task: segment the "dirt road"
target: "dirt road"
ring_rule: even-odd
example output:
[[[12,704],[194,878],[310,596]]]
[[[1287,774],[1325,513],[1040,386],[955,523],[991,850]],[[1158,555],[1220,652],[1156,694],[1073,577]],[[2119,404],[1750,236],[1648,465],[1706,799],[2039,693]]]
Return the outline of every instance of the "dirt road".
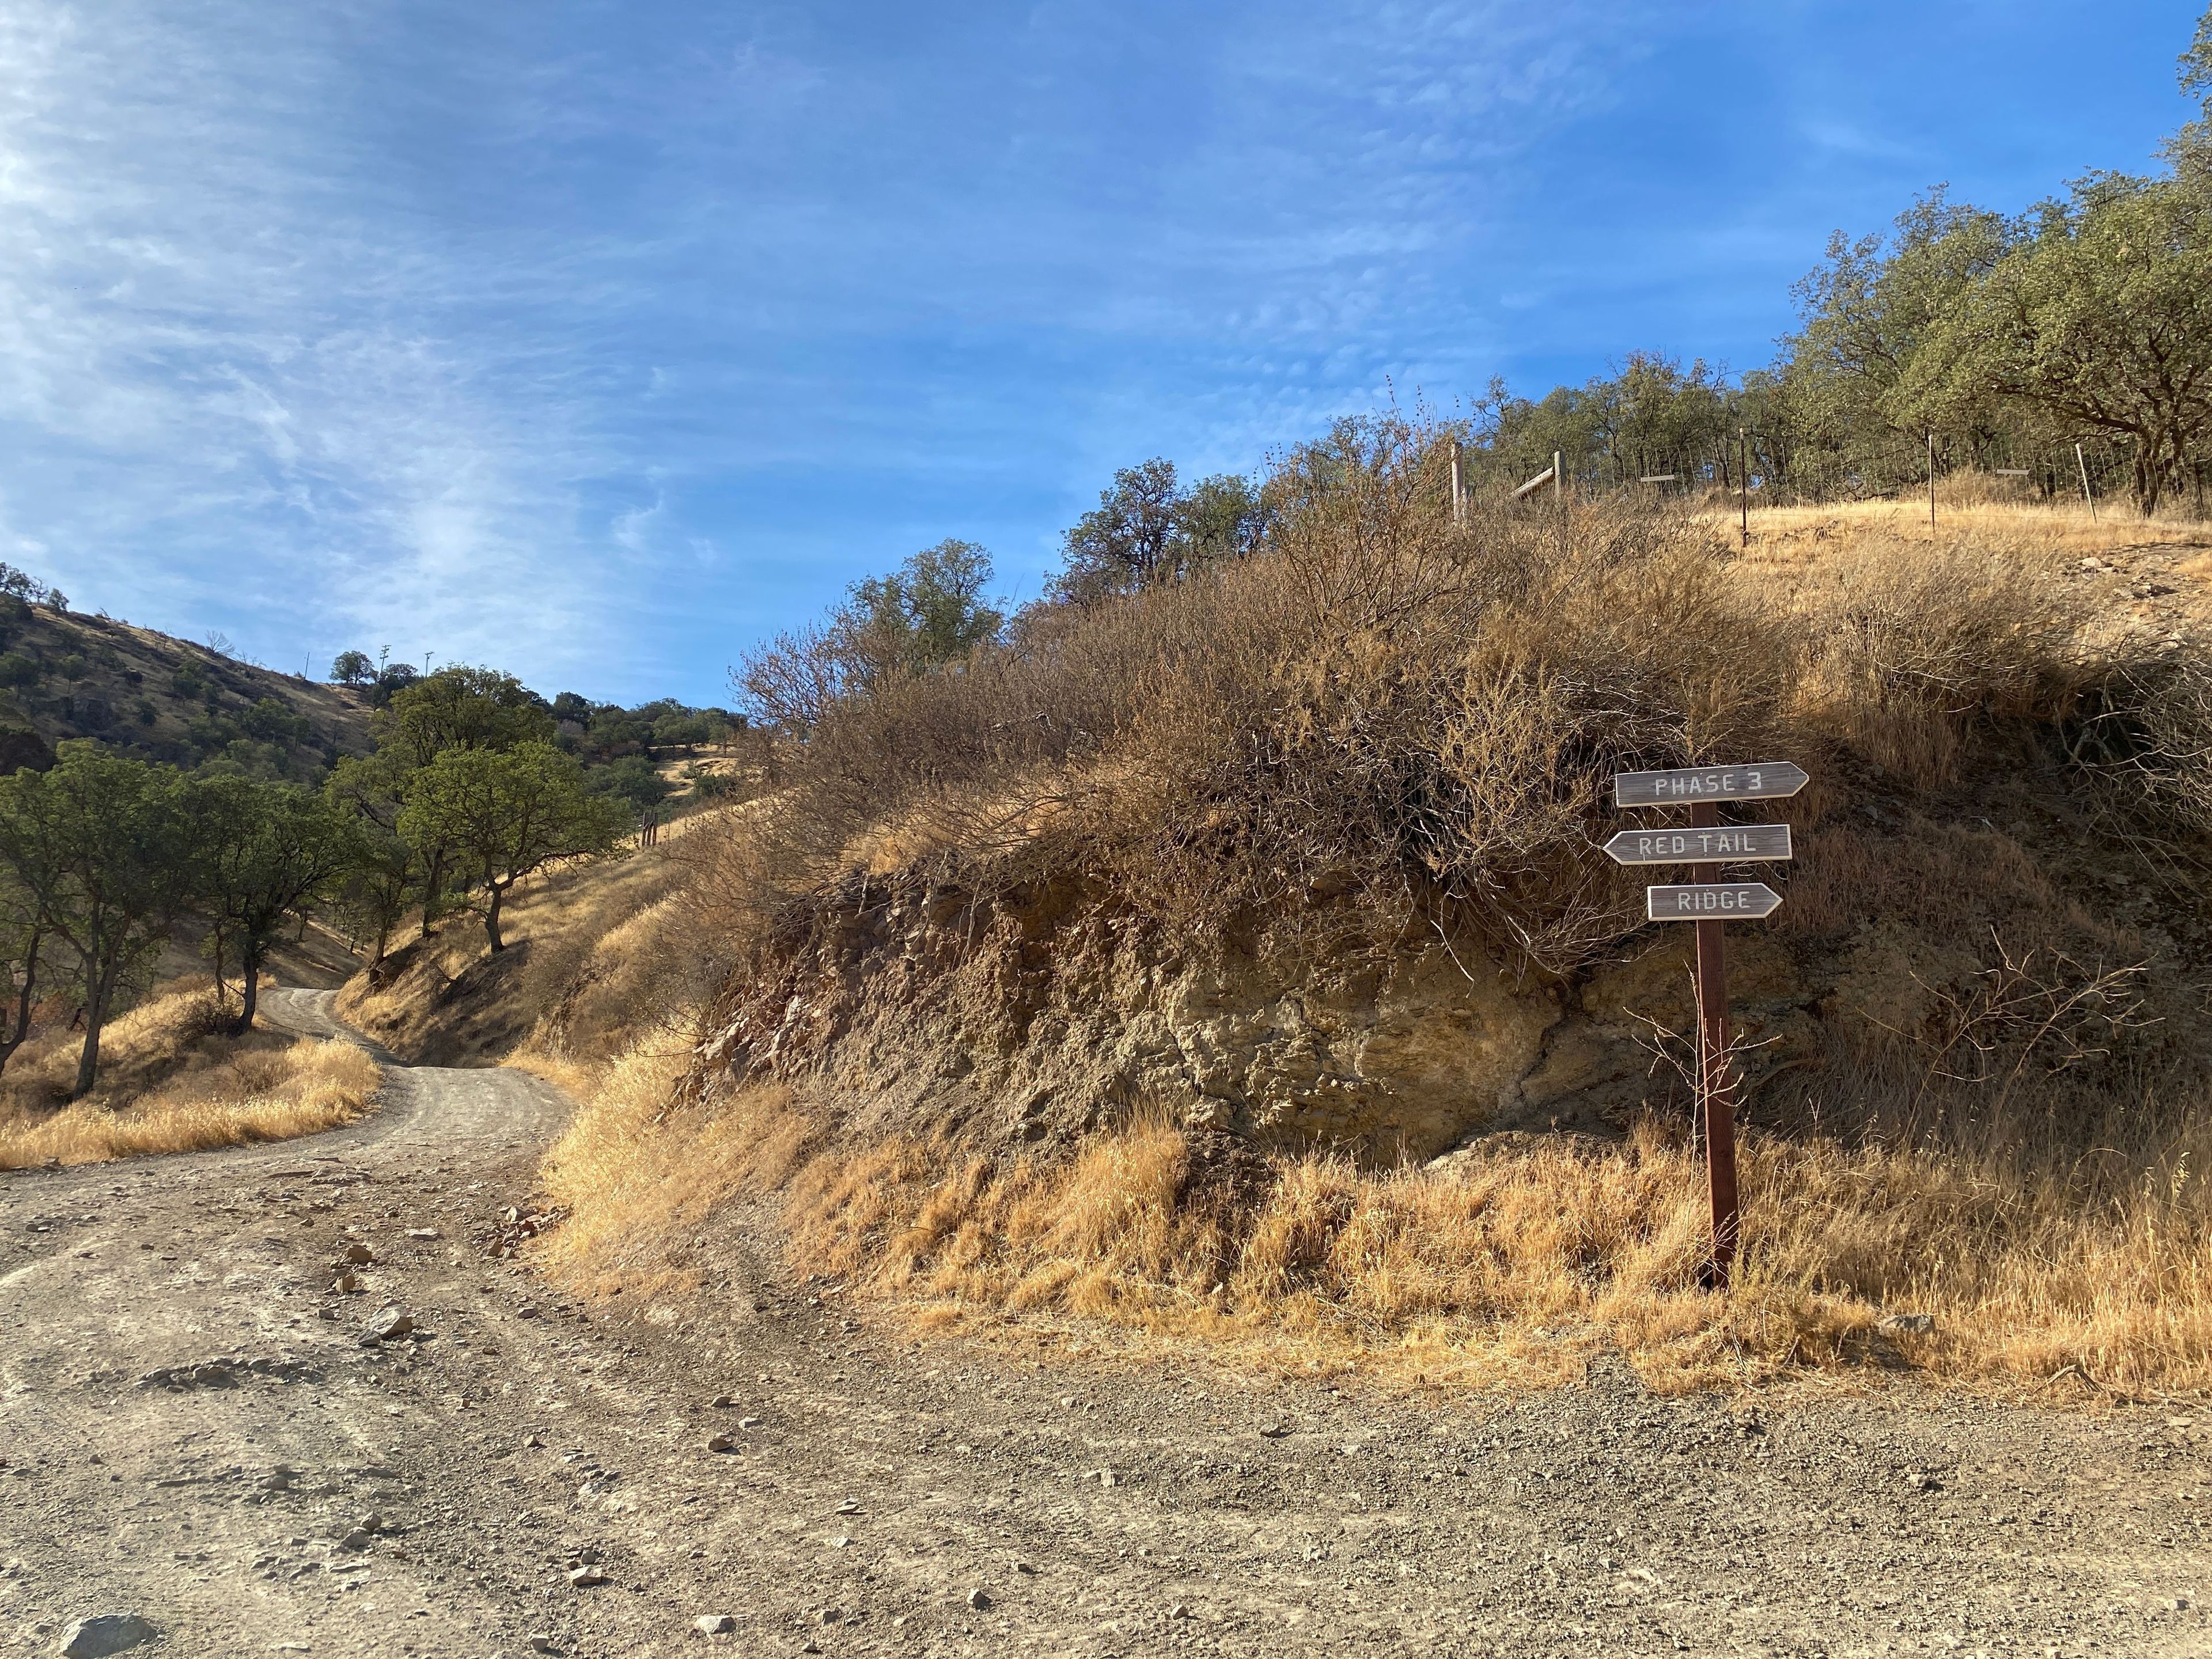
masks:
[[[502,1206],[527,1200],[536,1156],[563,1109],[549,1087],[519,1073],[393,1067],[379,1109],[347,1130],[274,1147],[0,1177],[0,1652],[54,1652],[77,1617],[136,1613],[161,1632],[146,1653],[316,1655],[1187,1653],[2185,1655],[2208,1653],[2209,1414],[2169,1407],[2043,1413],[1895,1390],[1875,1401],[1656,1401],[1618,1376],[1541,1397],[1426,1405],[1174,1366],[1087,1372],[902,1336],[783,1280],[740,1215],[713,1243],[739,1267],[689,1323],[575,1306],[483,1249]],[[273,1017],[327,1031],[327,992],[273,995]],[[414,1333],[365,1347],[362,1329],[388,1304],[412,1317]],[[331,1293],[334,1264],[349,1243],[367,1246],[359,1294]]]

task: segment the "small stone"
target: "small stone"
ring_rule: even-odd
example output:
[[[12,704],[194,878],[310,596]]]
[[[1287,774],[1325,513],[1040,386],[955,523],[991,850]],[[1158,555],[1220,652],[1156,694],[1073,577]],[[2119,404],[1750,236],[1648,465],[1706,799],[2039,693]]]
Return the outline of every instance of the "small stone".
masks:
[[[726,1453],[738,1449],[740,1443],[729,1434],[717,1434],[708,1439],[707,1448],[710,1452]]]
[[[570,1571],[567,1575],[568,1582],[576,1589],[587,1589],[603,1586],[609,1582],[606,1573],[596,1565],[583,1565]]]
[[[358,1552],[368,1550],[373,1541],[370,1532],[356,1527],[338,1540],[340,1547],[351,1551]]]
[[[834,1512],[840,1516],[851,1516],[861,1513],[861,1505],[855,1500],[849,1498],[840,1503]]]
[[[1109,1467],[1094,1471],[1091,1478],[1096,1479],[1103,1487],[1111,1487],[1117,1484],[1115,1475]]]
[[[1016,1559],[1012,1564],[1012,1571],[1018,1575],[1026,1576],[1036,1576],[1037,1570],[1035,1565],[1024,1559]]]
[[[817,1641],[811,1638],[801,1645],[799,1650],[801,1654],[812,1655],[821,1654],[823,1650]]]
[[[747,1416],[739,1419],[738,1425],[740,1430],[750,1430],[758,1427],[761,1420],[757,1417]]]
[[[416,1328],[412,1318],[395,1306],[387,1305],[371,1319],[364,1328],[361,1340],[362,1346],[372,1346],[407,1335]]]
[[[1292,1431],[1288,1425],[1279,1423],[1259,1430],[1259,1433],[1265,1437],[1279,1439],[1288,1437]]]
[[[840,1549],[850,1547],[854,1541],[848,1535],[840,1535],[831,1540],[831,1547]]]
[[[1925,1471],[1914,1471],[1907,1476],[1907,1482],[1916,1492],[1933,1492],[1942,1490],[1942,1483],[1936,1476]]]
[[[357,1530],[372,1534],[382,1532],[386,1527],[386,1520],[380,1512],[370,1512],[357,1522]]]
[[[436,1229],[424,1227],[408,1230],[406,1235],[409,1238],[417,1240],[435,1240],[441,1236]]]
[[[95,1659],[125,1651],[154,1638],[158,1632],[149,1622],[134,1613],[109,1613],[82,1619],[66,1627],[60,1652],[64,1659]]]
[[[992,1597],[980,1587],[970,1591],[965,1599],[966,1604],[971,1610],[979,1611],[988,1610],[992,1605]]]
[[[732,1407],[735,1402],[733,1397],[727,1394],[720,1394],[714,1396],[708,1404],[714,1408],[727,1408]]]
[[[539,1632],[531,1634],[527,1639],[529,1646],[532,1651],[543,1654],[557,1655],[561,1651],[552,1636],[548,1633]]]
[[[693,1620],[693,1627],[702,1634],[713,1635],[730,1633],[735,1632],[737,1621],[733,1616],[726,1614],[701,1615]]]
[[[341,1261],[356,1265],[371,1265],[374,1259],[370,1247],[364,1243],[356,1242],[348,1246],[341,1255]]]
[[[296,1476],[296,1471],[287,1466],[278,1466],[258,1483],[260,1490],[272,1492],[290,1491]]]
[[[1883,1317],[1879,1322],[1879,1328],[1886,1334],[1894,1335],[1901,1334],[1923,1335],[1932,1334],[1935,1328],[1935,1317],[1928,1314],[1895,1314]]]
[[[842,1623],[844,1616],[841,1609],[828,1608],[823,1610],[818,1616],[818,1621],[820,1625],[826,1627]]]
[[[334,1278],[331,1288],[334,1293],[347,1295],[357,1293],[364,1287],[359,1277],[349,1271],[342,1271]]]
[[[2172,1611],[2185,1611],[2190,1604],[2186,1597],[2176,1596],[2167,1601],[2166,1607]]]
[[[1192,1616],[1190,1608],[1186,1604],[1177,1603],[1170,1608],[1168,1617],[1171,1620],[1187,1620]]]

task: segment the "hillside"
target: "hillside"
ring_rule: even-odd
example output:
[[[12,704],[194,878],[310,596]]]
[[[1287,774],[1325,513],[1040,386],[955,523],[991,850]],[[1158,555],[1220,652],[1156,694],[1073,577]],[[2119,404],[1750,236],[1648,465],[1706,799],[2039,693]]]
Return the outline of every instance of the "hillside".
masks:
[[[673,1289],[715,1277],[717,1214],[751,1190],[781,1193],[796,1262],[951,1317],[1120,1325],[1234,1344],[1278,1362],[1556,1377],[1611,1348],[1668,1387],[1869,1360],[1962,1376],[2195,1387],[2212,1369],[2185,1255],[2212,1204],[2204,1001],[2212,990],[2205,721],[2212,539],[2200,525],[1948,505],[1942,528],[1889,506],[1767,514],[1746,549],[1696,515],[1586,507],[1443,523],[1412,436],[1364,482],[1322,489],[1266,553],[1220,573],[1064,617],[969,663],[842,706],[782,759],[779,793],[701,820],[661,873],[576,872],[540,911],[535,969],[506,988],[459,960],[349,997],[357,1017],[420,1051],[459,1054],[477,1031],[515,1062],[556,1068],[589,1103],[546,1167],[549,1192],[572,1216],[547,1249],[580,1284]],[[1603,863],[1613,769],[1752,752],[1801,760],[1816,782],[1778,810],[1800,844],[1773,921],[1731,930],[1745,1128],[1746,1271],[1725,1303],[1698,1291],[1702,1187],[1682,1073],[1686,939],[1640,919],[1640,879]],[[1932,1313],[1944,1336],[1902,1353],[1876,1329],[1898,1308]]]
[[[0,727],[33,733],[46,747],[72,738],[91,738],[136,758],[191,766],[222,757],[258,775],[312,780],[340,754],[363,752],[369,747],[367,705],[356,693],[246,663],[204,646],[100,616],[67,613],[0,596]],[[0,763],[13,767],[31,750],[18,735]]]

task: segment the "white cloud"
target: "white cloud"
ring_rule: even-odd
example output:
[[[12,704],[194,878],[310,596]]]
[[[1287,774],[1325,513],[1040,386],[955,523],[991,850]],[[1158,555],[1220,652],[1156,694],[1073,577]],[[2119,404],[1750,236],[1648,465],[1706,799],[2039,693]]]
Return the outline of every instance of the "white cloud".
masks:
[[[616,544],[632,556],[643,556],[654,546],[658,526],[666,514],[665,495],[657,495],[652,506],[632,508],[616,516],[611,526],[611,535]]]
[[[18,6],[0,26],[0,526],[27,557],[34,545],[79,602],[193,635],[218,622],[246,647],[284,661],[299,637],[427,644],[452,657],[490,657],[542,673],[573,664],[586,599],[547,569],[573,563],[574,479],[604,462],[580,436],[575,399],[495,329],[471,331],[471,312],[487,288],[529,288],[529,261],[463,262],[376,167],[372,149],[348,135],[347,33],[375,26],[374,10],[116,3]]]

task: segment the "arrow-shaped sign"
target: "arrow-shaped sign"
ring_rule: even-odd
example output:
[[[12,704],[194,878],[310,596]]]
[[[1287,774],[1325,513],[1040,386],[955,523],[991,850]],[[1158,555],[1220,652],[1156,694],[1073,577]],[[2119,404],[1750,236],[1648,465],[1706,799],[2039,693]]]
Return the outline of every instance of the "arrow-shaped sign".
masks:
[[[1797,793],[1808,781],[1808,775],[1792,763],[1777,762],[1716,767],[1616,774],[1613,780],[1617,807],[1648,806],[1785,798]]]
[[[1605,850],[1615,861],[1623,865],[1670,863],[1721,863],[1744,860],[1787,860],[1793,857],[1790,825],[1784,824],[1620,831],[1605,844]]]
[[[1656,886],[1647,888],[1647,917],[1652,921],[1718,921],[1762,918],[1772,913],[1782,902],[1781,896],[1763,884],[1707,884]]]

